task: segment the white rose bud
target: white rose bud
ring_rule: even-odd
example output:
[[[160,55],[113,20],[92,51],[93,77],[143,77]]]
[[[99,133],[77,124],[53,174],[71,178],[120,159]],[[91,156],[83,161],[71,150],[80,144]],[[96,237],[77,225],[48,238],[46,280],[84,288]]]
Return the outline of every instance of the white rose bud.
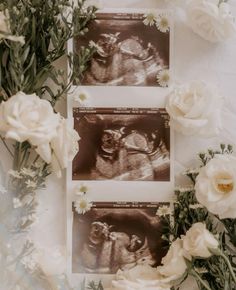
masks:
[[[208,210],[210,212],[218,216],[222,219],[229,218],[236,218],[236,158],[231,155],[216,155],[213,159],[208,162],[207,165],[201,168],[196,180],[195,188],[197,201],[205,206]]]
[[[208,258],[212,255],[211,250],[215,250],[218,248],[219,244],[211,232],[206,229],[206,225],[202,223],[199,222],[192,225],[192,227],[187,231],[186,235],[182,238],[183,242],[183,248],[187,253],[188,254],[194,257],[204,258]]]
[[[205,137],[213,136],[219,134],[222,127],[221,120],[221,111],[223,102],[223,98],[217,93],[216,89],[203,82],[199,81],[194,81],[189,84],[176,87],[170,94],[167,102],[166,109],[170,116],[171,123],[175,130],[185,135],[197,135]]]

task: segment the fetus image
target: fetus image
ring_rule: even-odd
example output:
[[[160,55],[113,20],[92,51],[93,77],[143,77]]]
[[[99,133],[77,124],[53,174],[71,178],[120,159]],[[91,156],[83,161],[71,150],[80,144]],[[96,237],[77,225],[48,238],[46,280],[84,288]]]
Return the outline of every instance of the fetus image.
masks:
[[[113,274],[120,270],[130,269],[138,265],[149,265],[154,267],[160,264],[161,259],[165,253],[163,240],[161,239],[162,231],[162,225],[155,213],[158,208],[159,204],[152,204],[152,205],[137,203],[124,206],[124,204],[119,205],[110,203],[95,203],[92,209],[84,215],[80,215],[74,211],[72,262],[72,267],[73,273],[108,274]]]
[[[102,14],[98,14],[96,19],[90,25],[88,34],[81,40],[75,40],[75,52],[82,45],[91,45],[95,46],[97,50],[92,59],[82,79],[82,85],[100,85],[123,86],[159,86],[156,77],[161,70],[169,68],[169,33],[161,33],[155,26],[145,26],[143,22],[143,14],[111,14],[106,13]]]
[[[80,149],[73,162],[73,169],[72,176],[73,180],[108,180],[131,181],[170,181],[170,138],[169,117],[165,110],[143,109],[139,109],[135,108],[131,109],[125,108],[122,112],[118,109],[111,108],[79,109],[74,111],[74,118],[75,128],[78,132],[81,138],[79,142]]]

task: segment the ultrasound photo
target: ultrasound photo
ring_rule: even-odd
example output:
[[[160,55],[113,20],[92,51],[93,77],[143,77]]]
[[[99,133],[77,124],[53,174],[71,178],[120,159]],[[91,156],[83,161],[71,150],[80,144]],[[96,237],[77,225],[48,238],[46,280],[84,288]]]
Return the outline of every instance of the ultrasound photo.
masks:
[[[76,85],[80,84],[85,85],[100,85],[123,86],[159,86],[156,77],[161,70],[169,68],[170,48],[170,32],[164,33],[160,32],[155,25],[144,25],[143,21],[145,16],[141,13],[98,13],[96,19],[92,21],[89,27],[89,31],[83,38],[79,37],[74,39],[74,54],[78,53],[80,47],[91,45],[91,40],[97,50],[89,65],[83,77]]]
[[[90,211],[83,215],[78,214],[73,207],[72,256],[72,273],[102,274],[115,274],[119,269],[123,270],[130,269],[138,265],[149,265],[155,267],[160,265],[162,257],[166,254],[166,246],[161,237],[163,233],[163,225],[156,213],[158,208],[162,203],[106,203],[96,202]]]
[[[108,180],[131,181],[170,181],[170,137],[169,116],[165,109],[129,108],[74,108],[73,112],[74,122],[74,127],[81,137],[79,144],[80,149],[73,162],[72,171],[72,180]]]

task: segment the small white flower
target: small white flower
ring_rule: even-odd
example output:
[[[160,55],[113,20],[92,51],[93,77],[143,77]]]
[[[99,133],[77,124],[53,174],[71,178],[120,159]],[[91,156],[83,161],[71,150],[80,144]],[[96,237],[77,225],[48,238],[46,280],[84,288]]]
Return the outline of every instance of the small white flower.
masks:
[[[27,188],[35,189],[37,187],[37,183],[31,180],[28,180],[24,183],[26,183]]]
[[[75,201],[74,205],[75,205],[76,212],[79,214],[84,214],[90,210],[92,206],[92,202],[87,199],[87,198],[83,196],[84,197],[81,197]]]
[[[75,104],[79,106],[89,106],[90,104],[90,98],[89,93],[85,90],[78,87],[79,88],[74,89],[73,92],[70,93],[70,96]]]
[[[0,185],[0,193],[3,194],[7,193],[7,189],[1,184]]]
[[[171,208],[169,206],[163,205],[164,206],[160,206],[157,211],[156,214],[156,215],[160,217],[170,215],[172,214]]]
[[[22,207],[23,205],[19,198],[13,198],[13,206],[15,209],[18,208]]]
[[[22,258],[21,263],[24,265],[25,269],[31,273],[32,273],[37,269],[38,265],[37,258],[37,254],[36,256],[33,252],[33,254],[31,254]]]
[[[8,173],[9,175],[15,178],[20,179],[23,177],[21,176],[19,171],[11,170],[9,170]]]
[[[24,167],[25,168],[22,168],[20,172],[22,173],[20,174],[24,174],[22,175],[33,177],[31,178],[35,177],[36,174],[32,169]]]
[[[88,192],[88,187],[86,185],[82,184],[81,184],[75,188],[75,194],[79,196],[83,196],[84,194]]]
[[[151,12],[146,14],[145,13],[143,22],[146,26],[150,25],[148,26],[153,26],[155,23],[157,19],[157,15],[155,13]]]
[[[194,190],[194,187],[193,186],[189,186],[187,187],[176,187],[175,190],[181,192],[182,193],[192,191]]]
[[[168,87],[170,81],[170,77],[169,70],[167,69],[163,69],[165,70],[161,70],[157,75],[156,80],[157,78],[157,83],[162,87]]]
[[[202,209],[205,207],[200,204],[190,204],[189,207],[191,209]]]
[[[95,48],[98,54],[102,56],[105,55],[105,52],[103,48],[99,45],[93,41],[91,40],[89,43],[89,47],[91,48]]]
[[[169,16],[166,14],[161,14],[157,17],[156,21],[156,25],[159,31],[164,32],[162,33],[167,33],[170,29],[170,23]]]

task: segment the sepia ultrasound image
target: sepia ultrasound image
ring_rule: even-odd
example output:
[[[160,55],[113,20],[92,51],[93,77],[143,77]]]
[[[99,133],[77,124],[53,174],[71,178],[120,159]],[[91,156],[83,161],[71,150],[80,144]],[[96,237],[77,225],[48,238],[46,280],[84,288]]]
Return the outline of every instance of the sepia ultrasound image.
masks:
[[[169,116],[165,109],[120,108],[75,108],[73,112],[74,116],[74,127],[81,137],[79,144],[80,149],[73,162],[72,175],[73,180],[108,180],[131,181],[170,181],[170,137]]]
[[[138,13],[98,13],[96,19],[92,21],[89,27],[89,32],[83,37],[78,39],[74,38],[74,53],[76,54],[81,46],[88,46],[91,39],[96,46],[97,50],[83,76],[82,80],[74,84],[91,85],[131,86],[159,86],[156,79],[157,75],[161,70],[169,68],[170,56],[170,32],[164,33],[160,32],[155,25],[151,26],[143,24],[144,14]]]
[[[119,269],[123,270],[130,269],[138,265],[149,265],[155,267],[160,265],[162,257],[166,254],[166,246],[161,237],[163,233],[163,223],[156,214],[158,207],[164,203],[106,203],[96,202],[90,211],[83,215],[78,214],[72,206],[73,210],[72,253],[72,273],[102,274],[115,274]]]

